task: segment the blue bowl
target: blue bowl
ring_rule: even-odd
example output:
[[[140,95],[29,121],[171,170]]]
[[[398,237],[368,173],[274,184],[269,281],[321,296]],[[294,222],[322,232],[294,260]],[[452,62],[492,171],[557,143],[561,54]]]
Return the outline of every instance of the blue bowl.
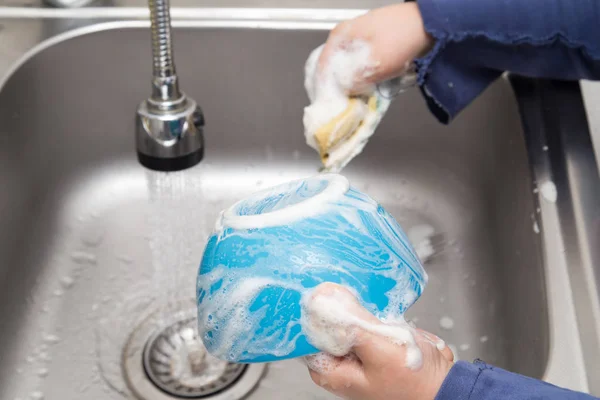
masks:
[[[311,178],[289,182],[251,195],[221,213],[206,246],[198,274],[197,295],[199,331],[204,344],[210,353],[219,358],[233,362],[268,362],[319,353],[304,334],[301,324],[301,297],[322,282],[332,282],[348,286],[356,292],[362,305],[380,319],[399,318],[419,298],[427,282],[427,276],[407,237],[395,219],[370,197],[350,186],[347,179],[338,174],[323,174]]]

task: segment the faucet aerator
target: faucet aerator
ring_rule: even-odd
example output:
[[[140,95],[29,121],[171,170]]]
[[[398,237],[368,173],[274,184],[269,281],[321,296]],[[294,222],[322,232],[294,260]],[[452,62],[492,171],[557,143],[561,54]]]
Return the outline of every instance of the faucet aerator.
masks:
[[[169,0],[149,0],[152,41],[153,67],[152,95],[140,104],[137,111],[135,136],[138,159],[141,164],[148,169],[167,172],[183,170],[194,166],[202,160],[204,152],[203,130],[204,118],[202,111],[195,101],[187,96],[180,90],[174,62],[172,45]]]

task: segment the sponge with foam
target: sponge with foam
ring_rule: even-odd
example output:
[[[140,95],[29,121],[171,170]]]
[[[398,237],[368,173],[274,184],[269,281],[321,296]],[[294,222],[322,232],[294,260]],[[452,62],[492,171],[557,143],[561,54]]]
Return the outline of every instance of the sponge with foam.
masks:
[[[370,61],[370,50],[367,43],[355,43],[333,54],[328,61],[328,71],[321,71],[317,77],[317,62],[324,46],[319,47],[312,52],[305,65],[305,88],[311,102],[304,110],[304,125],[307,144],[318,152],[325,170],[337,173],[343,168],[357,155],[361,152],[390,106],[390,99],[383,95],[374,85],[358,95],[348,95],[348,88],[358,72],[366,70]]]

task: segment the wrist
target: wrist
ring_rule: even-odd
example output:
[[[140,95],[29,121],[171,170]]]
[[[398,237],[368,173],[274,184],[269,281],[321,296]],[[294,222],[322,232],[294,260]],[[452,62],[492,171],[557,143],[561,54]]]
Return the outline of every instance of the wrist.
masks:
[[[436,378],[432,380],[432,396],[428,397],[432,400],[435,400],[444,382],[448,376],[454,364],[455,363],[445,360],[441,364],[436,370]]]
[[[408,16],[407,21],[411,21],[412,54],[414,59],[424,57],[433,47],[435,43],[435,39],[426,30],[422,14],[417,2],[402,3],[402,5],[406,10]]]
[[[433,364],[423,384],[423,389],[419,395],[419,399],[435,400],[451,370],[454,364],[454,363],[445,359],[441,359]]]

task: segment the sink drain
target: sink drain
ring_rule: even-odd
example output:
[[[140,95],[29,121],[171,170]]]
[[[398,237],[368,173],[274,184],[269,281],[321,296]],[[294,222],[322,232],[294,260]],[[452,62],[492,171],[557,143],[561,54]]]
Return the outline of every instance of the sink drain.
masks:
[[[247,365],[239,364],[233,364],[211,357],[206,350],[197,336],[195,326],[196,318],[185,321],[180,321],[155,334],[145,346],[143,360],[145,372],[153,383],[169,394],[176,397],[193,398],[205,397],[229,388],[245,371]]]
[[[217,359],[208,353],[197,335],[195,309],[184,311],[174,311],[164,310],[149,317],[134,331],[123,352],[124,375],[130,388],[138,398],[143,400],[188,399],[226,400],[241,399],[250,393],[263,376],[267,365],[251,364],[235,364]],[[167,320],[159,315],[169,315]]]

